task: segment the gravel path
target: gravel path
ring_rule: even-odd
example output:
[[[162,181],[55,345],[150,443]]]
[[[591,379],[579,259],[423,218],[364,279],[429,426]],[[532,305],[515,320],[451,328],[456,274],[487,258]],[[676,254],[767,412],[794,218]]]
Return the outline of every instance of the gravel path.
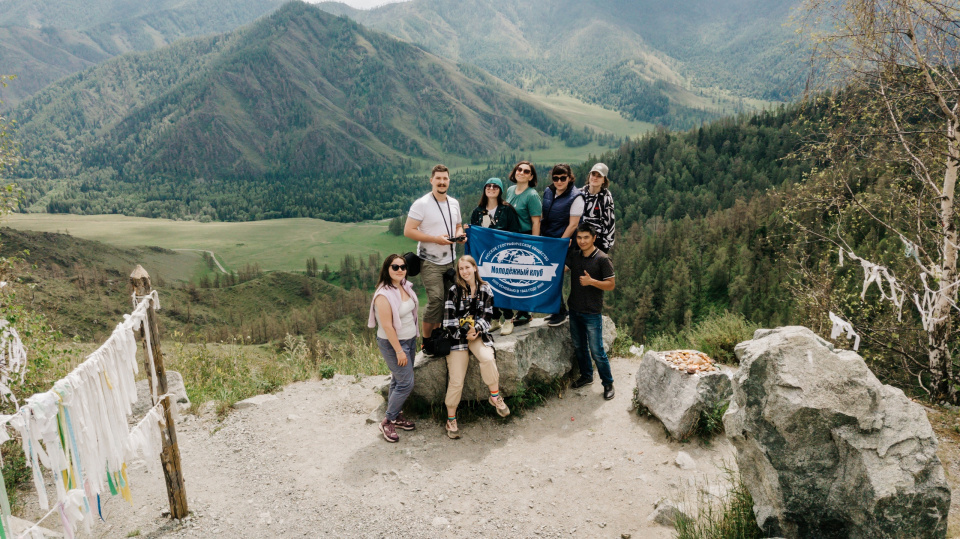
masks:
[[[225,420],[184,415],[177,428],[192,515],[180,523],[161,516],[168,508],[160,469],[148,470],[143,462],[132,463],[133,507],[118,497],[104,501],[104,522],[93,527],[96,537],[598,537],[671,538],[672,529],[646,522],[657,499],[693,491],[692,483],[718,476],[721,463],[733,463],[733,448],[721,437],[708,446],[668,441],[660,424],[631,412],[632,380],[640,358],[612,360],[618,393],[614,401],[603,401],[599,384],[565,393],[537,409],[506,420],[487,418],[461,424],[462,440],[447,440],[441,424],[421,419],[415,432],[401,432],[401,442],[389,445],[365,418],[381,401],[373,391],[386,377],[344,377],[289,385],[273,400],[254,408],[235,410]],[[697,469],[683,471],[675,463],[678,451],[687,451],[697,463]],[[31,516],[43,514],[32,506]]]
[[[219,269],[224,275],[229,273],[220,263],[213,251],[208,250],[196,249],[178,248],[180,249],[171,249],[174,251],[188,251],[193,252],[208,253],[211,257]]]

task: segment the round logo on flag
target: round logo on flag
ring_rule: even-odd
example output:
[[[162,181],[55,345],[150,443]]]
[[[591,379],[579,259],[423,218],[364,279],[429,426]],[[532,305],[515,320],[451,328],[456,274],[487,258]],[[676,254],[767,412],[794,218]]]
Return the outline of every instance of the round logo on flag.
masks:
[[[485,279],[496,280],[498,292],[514,298],[533,298],[543,293],[550,287],[550,282],[556,274],[558,264],[548,264],[546,254],[536,246],[514,241],[499,244],[483,253],[478,261],[481,277]]]

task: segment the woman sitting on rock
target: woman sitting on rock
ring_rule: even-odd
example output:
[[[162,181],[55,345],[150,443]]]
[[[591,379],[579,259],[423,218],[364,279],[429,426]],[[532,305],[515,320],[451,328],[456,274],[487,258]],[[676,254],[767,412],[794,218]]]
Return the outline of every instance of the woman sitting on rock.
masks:
[[[407,267],[404,258],[396,253],[387,256],[382,266],[377,286],[372,300],[367,327],[377,327],[377,343],[386,363],[392,374],[390,384],[386,415],[378,427],[386,441],[393,443],[400,440],[396,430],[415,430],[415,423],[404,418],[401,408],[413,390],[414,382],[414,360],[419,333],[418,310],[418,300],[411,283],[406,279]]]
[[[453,439],[460,438],[456,417],[457,408],[460,402],[469,360],[469,351],[478,359],[482,379],[490,391],[489,401],[503,418],[511,413],[499,391],[499,375],[496,365],[490,328],[493,309],[493,297],[491,287],[480,278],[476,261],[470,255],[463,255],[458,261],[456,282],[447,292],[443,325],[455,338],[447,357],[448,375],[448,386],[445,399],[448,414],[446,429],[448,436]]]

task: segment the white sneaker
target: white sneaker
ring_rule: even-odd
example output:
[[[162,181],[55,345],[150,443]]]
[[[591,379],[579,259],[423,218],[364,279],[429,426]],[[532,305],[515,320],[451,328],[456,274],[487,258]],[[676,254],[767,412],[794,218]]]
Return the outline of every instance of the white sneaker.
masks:
[[[508,335],[512,333],[514,329],[514,324],[512,319],[505,321],[501,327],[500,331],[501,335]]]

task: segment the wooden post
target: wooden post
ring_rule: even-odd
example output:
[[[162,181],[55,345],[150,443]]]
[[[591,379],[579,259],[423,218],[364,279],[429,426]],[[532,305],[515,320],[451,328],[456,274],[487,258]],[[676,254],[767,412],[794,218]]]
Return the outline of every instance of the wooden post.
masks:
[[[166,426],[161,432],[162,443],[161,460],[166,482],[171,518],[182,519],[188,515],[188,507],[175,428],[170,407],[174,405],[169,397],[162,400],[163,415]],[[156,393],[161,396],[167,393],[167,381],[158,330],[158,323],[152,298],[147,300],[151,302],[147,310],[147,320],[151,337],[151,346],[148,351],[143,325],[140,331],[144,346],[145,361],[152,398],[153,390],[153,380],[149,370],[150,358],[146,356],[152,351],[152,355],[158,386]],[[139,264],[130,275],[130,281],[137,296],[145,296],[152,291],[150,276]]]

